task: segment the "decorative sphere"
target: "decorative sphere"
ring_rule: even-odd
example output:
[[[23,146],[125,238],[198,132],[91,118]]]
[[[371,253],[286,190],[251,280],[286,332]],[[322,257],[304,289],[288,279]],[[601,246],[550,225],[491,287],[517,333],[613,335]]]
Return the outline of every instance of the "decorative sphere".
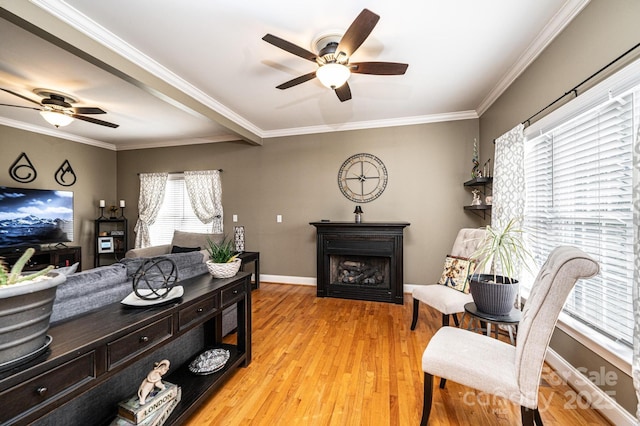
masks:
[[[138,269],[133,275],[133,290],[137,297],[146,300],[157,300],[166,297],[174,286],[178,278],[178,274],[177,267],[173,260],[166,258],[157,258],[153,259],[148,259],[144,260]]]

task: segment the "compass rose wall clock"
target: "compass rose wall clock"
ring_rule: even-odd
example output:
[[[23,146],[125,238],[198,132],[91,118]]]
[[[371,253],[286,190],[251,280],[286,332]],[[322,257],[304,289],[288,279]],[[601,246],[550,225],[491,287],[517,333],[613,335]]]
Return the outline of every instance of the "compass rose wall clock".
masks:
[[[352,201],[359,203],[364,203],[369,202],[379,197],[386,187],[388,179],[387,171],[385,166],[379,158],[371,154],[364,153],[361,153],[350,156],[342,165],[338,173],[338,184],[341,191],[345,197]]]

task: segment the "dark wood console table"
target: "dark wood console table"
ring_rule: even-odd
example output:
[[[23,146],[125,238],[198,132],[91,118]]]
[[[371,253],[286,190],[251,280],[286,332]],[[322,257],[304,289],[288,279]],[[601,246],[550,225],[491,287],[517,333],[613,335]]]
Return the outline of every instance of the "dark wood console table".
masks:
[[[238,256],[242,261],[240,270],[244,271],[247,264],[250,263],[254,263],[255,281],[253,285],[253,289],[260,289],[260,252],[252,252],[246,251],[239,254]]]
[[[182,399],[165,424],[181,424],[240,366],[247,366],[251,361],[251,285],[249,273],[241,272],[234,277],[227,279],[214,279],[208,274],[181,281],[185,291],[182,298],[162,306],[143,308],[127,308],[118,303],[108,305],[98,310],[56,325],[48,331],[53,340],[47,352],[31,362],[0,373],[0,397],[3,407],[0,411],[0,424],[29,424],[56,410],[65,410],[66,404],[121,374],[126,374],[123,370],[187,334],[202,329],[204,346],[198,348],[188,355],[189,361],[206,349],[213,347],[223,347],[230,350],[230,359],[221,371],[205,376],[194,375],[187,369],[188,363],[171,366],[170,374],[162,379],[182,387]],[[104,424],[115,418],[117,402],[137,392],[137,385],[124,395],[110,395],[115,401],[100,398],[91,399],[91,404],[100,404],[101,409],[94,412],[104,412],[105,404],[109,405],[106,418],[74,418],[72,424]],[[222,310],[233,304],[237,304],[237,345],[222,344]]]

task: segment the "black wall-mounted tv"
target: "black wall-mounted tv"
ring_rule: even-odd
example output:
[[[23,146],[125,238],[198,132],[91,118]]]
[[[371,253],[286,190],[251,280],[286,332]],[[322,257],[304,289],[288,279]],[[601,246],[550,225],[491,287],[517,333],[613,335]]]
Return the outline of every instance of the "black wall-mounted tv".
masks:
[[[0,249],[9,249],[47,244],[53,244],[69,242],[73,241],[73,221],[74,215],[73,192],[69,191],[0,187]]]

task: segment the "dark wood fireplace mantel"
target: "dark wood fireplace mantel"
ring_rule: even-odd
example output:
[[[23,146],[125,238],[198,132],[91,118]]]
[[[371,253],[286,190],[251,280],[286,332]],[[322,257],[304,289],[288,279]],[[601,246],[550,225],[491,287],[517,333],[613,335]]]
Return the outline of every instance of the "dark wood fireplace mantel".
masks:
[[[407,222],[322,222],[310,222],[317,229],[317,297],[334,297],[385,302],[403,304],[403,229],[411,224]]]

